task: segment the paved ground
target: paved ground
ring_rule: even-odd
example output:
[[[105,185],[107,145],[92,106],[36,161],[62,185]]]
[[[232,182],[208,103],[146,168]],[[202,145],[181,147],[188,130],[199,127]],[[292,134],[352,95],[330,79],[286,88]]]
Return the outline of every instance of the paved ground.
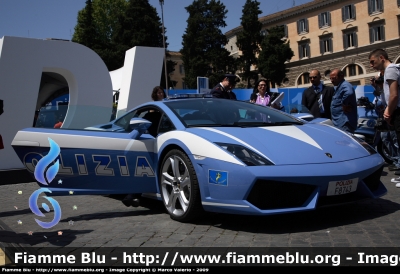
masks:
[[[126,207],[119,201],[111,197],[97,196],[73,196],[55,197],[62,209],[62,218],[59,224],[47,231],[36,224],[34,215],[29,208],[28,199],[32,192],[38,189],[37,184],[33,183],[0,186],[2,197],[0,204],[0,219],[29,245],[37,247],[58,246],[108,246],[112,247],[123,246],[133,247],[146,246],[184,247],[193,246],[264,246],[277,246],[281,247],[296,246],[308,247],[317,246],[338,246],[342,247],[375,246],[400,246],[400,192],[390,180],[394,176],[385,167],[382,179],[388,190],[388,194],[379,199],[348,205],[309,212],[266,217],[236,216],[220,214],[209,214],[202,220],[196,223],[185,224],[171,220],[159,201],[145,200],[144,205],[138,208]],[[58,231],[63,231],[62,235],[58,236]],[[31,231],[32,235],[27,234]]]
[[[3,245],[13,245],[40,247],[400,247],[400,189],[389,181],[394,175],[385,168],[381,178],[388,190],[388,194],[379,199],[354,204],[308,212],[265,217],[243,216],[236,216],[220,214],[209,214],[201,221],[194,223],[181,223],[171,220],[159,201],[145,200],[143,206],[135,208],[125,206],[114,197],[94,196],[75,196],[55,197],[62,209],[62,218],[59,224],[47,231],[36,224],[34,215],[29,208],[28,199],[32,192],[38,189],[37,183],[29,183],[0,186],[1,199],[0,204],[0,227],[4,227],[0,234],[0,241]],[[60,230],[63,235],[57,235]]]

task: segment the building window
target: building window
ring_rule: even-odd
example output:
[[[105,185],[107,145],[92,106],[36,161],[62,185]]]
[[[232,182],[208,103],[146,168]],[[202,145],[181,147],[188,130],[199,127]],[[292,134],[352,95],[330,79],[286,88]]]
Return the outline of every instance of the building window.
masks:
[[[397,14],[398,26],[398,33],[400,37],[400,16],[398,15]],[[399,0],[399,1],[400,1],[400,0]]]
[[[359,65],[355,64],[351,64],[349,65],[343,69],[343,71],[345,75],[345,77],[350,77],[364,74],[362,69]]]
[[[374,13],[383,12],[383,0],[368,0],[368,12],[370,15]]]
[[[351,5],[347,5],[343,7],[342,8],[342,21],[344,22],[350,20],[355,20],[356,18],[356,12],[354,4],[349,4]]]
[[[306,19],[301,19],[297,21],[297,26],[298,34],[307,33],[308,31],[308,20]]]
[[[331,19],[330,12],[323,12],[318,15],[319,28],[322,28],[331,26]]]
[[[288,28],[286,24],[284,26],[283,24],[284,32],[284,37],[287,38],[288,38]]]
[[[310,44],[309,39],[308,41],[299,43],[299,59],[305,58],[309,58],[310,56]]]
[[[333,52],[332,37],[332,35],[325,35],[320,37],[320,51],[321,55],[326,54],[324,53],[329,53]]]
[[[357,75],[356,70],[356,65],[352,64],[353,65],[349,65],[348,68],[349,76],[355,76]]]
[[[185,82],[182,82],[182,89],[187,89],[187,86]]]
[[[346,49],[356,47],[358,46],[357,31],[356,27],[355,29],[347,30],[343,31],[343,45],[344,49]]]
[[[298,85],[303,85],[308,84],[310,83],[309,78],[309,73],[307,72],[305,73],[303,73],[299,78],[297,82]]]
[[[385,24],[382,23],[378,24],[370,25],[369,30],[370,42],[371,44],[380,41],[384,41],[385,39],[385,32],[384,25]]]
[[[180,74],[184,74],[185,73],[184,69],[184,65],[179,65],[179,70]]]

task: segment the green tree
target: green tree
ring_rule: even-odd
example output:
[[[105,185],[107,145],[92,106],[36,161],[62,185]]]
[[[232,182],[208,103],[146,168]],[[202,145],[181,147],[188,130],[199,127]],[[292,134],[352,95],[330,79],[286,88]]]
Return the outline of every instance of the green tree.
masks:
[[[242,55],[238,59],[238,65],[242,73],[241,72],[242,79],[247,80],[247,88],[251,88],[250,79],[257,79],[257,71],[251,71],[251,65],[257,65],[257,56],[260,50],[260,46],[262,39],[261,31],[262,27],[262,23],[258,20],[258,16],[262,13],[259,7],[260,3],[255,0],[246,0],[245,4],[242,11],[241,24],[243,30],[237,34],[237,41],[236,43],[239,49],[242,51]]]
[[[73,42],[77,42],[90,48],[96,52],[100,56],[107,66],[109,70],[112,70],[120,67],[119,63],[114,65],[117,54],[115,45],[112,41],[112,36],[115,30],[119,28],[119,19],[126,9],[127,4],[126,0],[87,0],[85,8],[78,12],[77,21],[78,21],[72,39]]]
[[[93,12],[93,5],[92,0],[86,0],[85,8],[78,12],[78,20],[77,18],[78,23],[75,27],[75,31],[71,41],[77,42],[90,48],[94,48],[97,43],[97,30],[94,23]]]
[[[131,48],[136,46],[163,47],[163,37],[161,20],[155,8],[149,4],[149,0],[87,0],[85,8],[78,12],[78,23],[75,28],[75,32],[72,41],[82,44],[92,49],[100,56],[107,66],[108,70],[116,70],[124,65],[125,52]],[[167,62],[167,69],[168,73],[173,72],[175,62]],[[161,83],[165,83],[163,72]]]
[[[222,74],[235,71],[235,60],[229,55],[230,53],[224,47],[227,43],[227,39],[220,29],[222,27],[226,27],[225,19],[228,12],[225,7],[220,1],[212,0],[194,0],[193,3],[185,8],[189,14],[187,22],[187,26],[183,37],[181,53],[185,71],[185,76],[184,80],[186,85],[190,88],[197,88],[197,77],[209,77],[209,81],[212,86],[219,82]]]
[[[111,38],[114,31],[118,28],[119,24],[119,17],[125,12],[127,5],[127,0],[92,0],[94,7],[93,16],[95,25],[98,30],[99,39],[105,43],[103,44],[108,44],[111,42]]]
[[[156,9],[150,5],[148,0],[129,0],[125,11],[120,18],[118,29],[113,33],[112,40],[116,46],[116,50],[118,54],[116,62],[120,68],[123,64],[125,52],[131,48],[136,46],[159,47],[163,47],[163,37],[161,20],[157,13]]]
[[[286,76],[286,72],[288,72],[288,69],[286,69],[285,62],[290,60],[294,55],[293,51],[291,50],[289,42],[285,39],[284,26],[277,26],[269,29],[267,34],[264,38],[261,44],[261,51],[258,60],[258,69],[262,76],[271,82],[273,87],[275,87],[275,84],[281,85]]]

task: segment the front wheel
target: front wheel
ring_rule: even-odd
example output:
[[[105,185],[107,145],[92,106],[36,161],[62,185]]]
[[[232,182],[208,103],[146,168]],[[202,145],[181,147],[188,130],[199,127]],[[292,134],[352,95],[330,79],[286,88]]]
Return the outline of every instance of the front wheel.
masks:
[[[182,151],[177,149],[173,149],[167,153],[163,159],[160,171],[160,186],[161,196],[165,207],[172,219],[182,222],[188,222],[199,216],[203,213],[201,202],[200,192],[196,173],[190,160],[186,154]]]
[[[389,149],[387,148],[382,140],[381,139],[377,145],[377,149],[378,153],[382,156],[386,163],[391,164],[394,162],[391,159],[391,155]]]

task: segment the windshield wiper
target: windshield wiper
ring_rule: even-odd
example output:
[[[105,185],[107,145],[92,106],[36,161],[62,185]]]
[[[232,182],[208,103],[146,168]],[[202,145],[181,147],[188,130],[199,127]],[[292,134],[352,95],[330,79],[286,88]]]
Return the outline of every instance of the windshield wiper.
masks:
[[[236,126],[243,127],[251,127],[268,126],[272,124],[267,122],[263,122],[259,121],[261,122],[234,122],[235,127]]]

